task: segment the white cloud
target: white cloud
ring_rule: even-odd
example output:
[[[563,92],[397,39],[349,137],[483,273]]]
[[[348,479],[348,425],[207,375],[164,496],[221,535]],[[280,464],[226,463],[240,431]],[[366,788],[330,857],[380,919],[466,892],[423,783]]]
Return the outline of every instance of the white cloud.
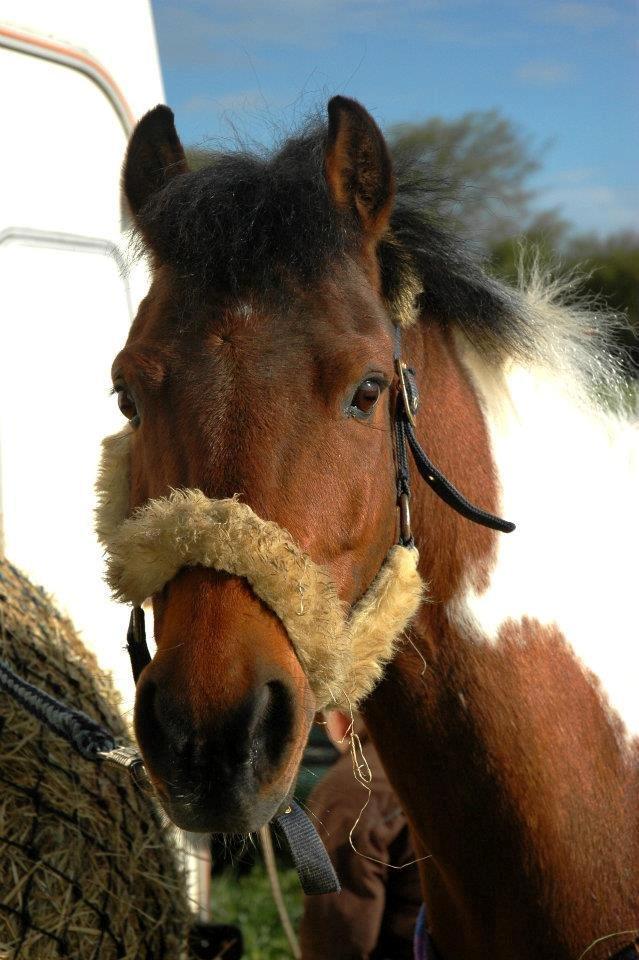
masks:
[[[584,31],[590,31],[606,27],[616,23],[619,18],[619,13],[612,5],[602,2],[593,3],[579,2],[569,2],[565,0],[565,2],[554,2],[550,4],[546,4],[541,8],[545,19],[551,22],[568,26]]]
[[[540,187],[539,202],[543,207],[558,207],[562,216],[567,218],[578,232],[595,232],[604,234],[626,230],[635,230],[639,219],[639,188],[634,187],[614,186],[601,181],[601,172],[594,168],[573,168],[558,172],[552,179]]]
[[[417,31],[429,42],[451,42],[466,46],[493,41],[494,37],[480,39],[475,25],[451,22],[447,15],[458,8],[477,9],[479,0],[270,0],[269,4],[261,0],[154,0],[154,10],[163,62],[169,66],[191,67],[212,64],[226,64],[242,55],[242,44],[261,43],[312,50],[323,48],[349,33],[363,38],[372,31],[381,30],[398,41],[407,30],[413,35]]]
[[[574,67],[570,64],[561,62],[529,61],[518,68],[515,74],[518,80],[526,84],[544,87],[552,87],[566,83],[573,79],[575,75]]]
[[[553,179],[553,183],[558,184],[580,184],[585,182],[592,181],[593,176],[597,175],[597,169],[590,167],[576,167],[557,172]]]
[[[204,95],[195,95],[184,101],[181,105],[181,109],[188,113],[235,111],[243,111],[265,106],[265,97],[262,91],[255,89],[227,93],[219,97]],[[273,105],[269,99],[269,106]]]
[[[392,15],[392,5],[374,0],[273,0],[267,4],[258,0],[235,2],[230,0],[167,0],[155,3],[154,10],[163,60],[171,66],[189,66],[218,63],[241,53],[242,44],[257,42],[286,46],[296,45],[306,49],[316,49],[325,45],[332,37],[351,29],[361,33],[375,28]]]

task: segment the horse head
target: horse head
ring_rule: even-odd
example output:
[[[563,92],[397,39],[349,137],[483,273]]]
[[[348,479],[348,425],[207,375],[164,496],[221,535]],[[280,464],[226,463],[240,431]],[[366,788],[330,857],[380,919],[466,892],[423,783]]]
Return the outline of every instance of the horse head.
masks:
[[[279,551],[299,552],[301,565],[323,572],[345,617],[375,578],[397,536],[396,486],[391,421],[396,395],[393,362],[393,324],[377,248],[387,232],[394,199],[394,176],[385,140],[369,114],[355,101],[336,96],[328,106],[328,126],[307,131],[266,160],[241,154],[212,157],[211,167],[191,173],[168,107],[158,107],[144,117],[131,137],[122,180],[138,233],[151,262],[153,282],[111,371],[120,409],[129,422],[122,512],[133,517],[150,502],[170,503],[171,491],[194,491],[215,502],[246,507],[246,522],[265,521]],[[140,677],[136,690],[135,728],[144,759],[167,812],[178,825],[196,831],[247,832],[267,822],[289,797],[319,697],[292,643],[276,585],[272,602],[233,566],[184,561],[140,589],[152,595],[157,652]],[[258,555],[266,537],[261,526],[245,550]],[[141,541],[159,535],[156,527],[138,531]],[[321,656],[331,659],[329,644]]]

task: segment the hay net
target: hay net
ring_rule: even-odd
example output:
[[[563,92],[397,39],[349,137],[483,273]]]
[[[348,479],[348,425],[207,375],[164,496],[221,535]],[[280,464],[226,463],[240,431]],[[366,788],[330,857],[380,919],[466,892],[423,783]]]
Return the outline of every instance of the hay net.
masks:
[[[85,760],[6,695],[0,692],[0,960],[178,960],[185,956],[190,917],[184,883],[169,832],[151,794],[139,791],[124,770]],[[118,741],[129,741],[129,731],[119,711],[119,698],[108,675],[101,671],[68,622],[58,613],[46,596],[6,561],[0,559],[0,656],[21,676],[66,703],[80,709],[111,730]]]

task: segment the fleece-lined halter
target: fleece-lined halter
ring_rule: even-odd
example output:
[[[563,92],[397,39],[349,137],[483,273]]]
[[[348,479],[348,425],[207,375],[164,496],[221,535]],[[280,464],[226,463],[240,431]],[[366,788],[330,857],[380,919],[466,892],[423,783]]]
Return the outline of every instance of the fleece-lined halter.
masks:
[[[353,707],[371,692],[393,655],[398,639],[419,607],[424,589],[417,567],[419,558],[410,527],[410,479],[407,442],[422,476],[440,498],[470,520],[508,533],[515,526],[474,506],[434,466],[417,441],[414,426],[419,400],[414,374],[401,360],[401,332],[396,326],[394,358],[399,387],[394,414],[395,453],[400,526],[399,542],[391,547],[380,570],[362,597],[348,610],[340,600],[330,575],[301,550],[287,531],[274,522],[262,519],[237,498],[213,499],[196,489],[172,490],[168,497],[152,499],[129,516],[130,442],[132,427],[105,439],[98,482],[99,504],[96,529],[107,554],[107,579],[115,597],[137,607],[160,590],[184,567],[204,566],[246,579],[255,594],[280,618],[314,693],[318,709],[328,706]],[[137,650],[138,670],[144,665],[144,651]]]
[[[414,373],[401,360],[401,329],[396,326],[394,360],[399,387],[393,419],[400,528],[399,542],[391,547],[381,568],[368,589],[349,611],[341,601],[329,573],[310,559],[283,528],[258,516],[237,498],[213,499],[196,489],[173,490],[167,497],[150,500],[129,516],[131,426],[105,440],[98,482],[97,532],[107,554],[107,579],[116,598],[134,605],[126,640],[135,682],[151,658],[146,642],[142,603],[163,588],[182,568],[200,565],[245,578],[256,595],[280,618],[309,681],[318,709],[330,705],[352,708],[373,689],[393,655],[397,641],[422,602],[423,589],[410,522],[410,480],[407,441],[421,476],[440,497],[465,517],[506,533],[515,526],[471,505],[430,461],[416,439],[413,425],[419,402]],[[311,822],[294,802],[274,819],[287,839],[305,893],[309,895],[340,890],[332,865]]]

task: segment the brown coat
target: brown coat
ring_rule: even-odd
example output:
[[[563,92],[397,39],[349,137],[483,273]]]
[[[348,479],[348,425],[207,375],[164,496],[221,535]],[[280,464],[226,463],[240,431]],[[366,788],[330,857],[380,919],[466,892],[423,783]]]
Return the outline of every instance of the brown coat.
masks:
[[[416,918],[422,899],[416,864],[397,870],[385,865],[402,866],[414,859],[406,818],[386,777],[380,760],[371,742],[362,737],[363,751],[372,773],[371,796],[353,835],[353,842],[361,857],[349,845],[349,832],[355,823],[366,800],[366,790],[355,781],[350,753],[343,754],[308,799],[309,807],[319,822],[318,827],[342,885],[341,893],[306,898],[301,928],[302,960],[402,960],[412,958],[412,939]]]

